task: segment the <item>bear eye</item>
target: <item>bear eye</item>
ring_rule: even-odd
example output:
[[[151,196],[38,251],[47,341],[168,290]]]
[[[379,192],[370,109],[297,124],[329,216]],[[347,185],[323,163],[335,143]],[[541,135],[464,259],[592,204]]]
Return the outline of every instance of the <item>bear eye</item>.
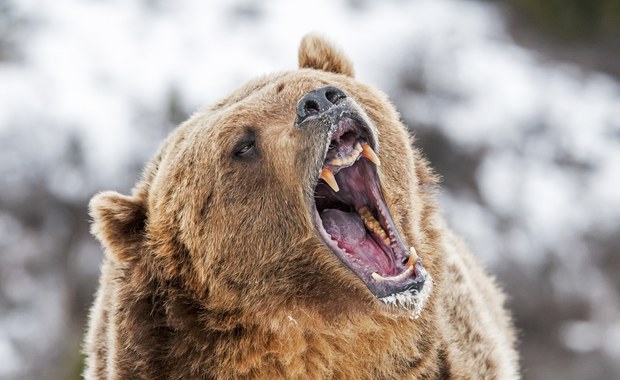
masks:
[[[248,154],[254,147],[254,142],[250,142],[248,143],[247,143],[238,149],[238,151],[236,151],[235,155],[239,156],[243,156]]]
[[[234,156],[238,158],[248,158],[255,155],[257,149],[256,146],[256,135],[252,132],[248,132],[245,136],[236,143],[233,152]]]

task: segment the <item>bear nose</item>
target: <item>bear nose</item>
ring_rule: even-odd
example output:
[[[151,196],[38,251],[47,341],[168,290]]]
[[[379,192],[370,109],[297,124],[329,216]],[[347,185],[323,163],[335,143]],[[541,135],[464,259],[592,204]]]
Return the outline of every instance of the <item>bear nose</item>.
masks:
[[[295,125],[298,126],[310,117],[321,114],[340,102],[343,99],[347,97],[343,91],[333,86],[326,86],[314,90],[307,93],[298,101],[296,109],[297,116]]]

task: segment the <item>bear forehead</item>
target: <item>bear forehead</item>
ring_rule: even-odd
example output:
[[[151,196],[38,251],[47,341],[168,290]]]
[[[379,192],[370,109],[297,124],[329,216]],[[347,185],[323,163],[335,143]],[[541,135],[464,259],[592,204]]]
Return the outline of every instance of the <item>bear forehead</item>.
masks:
[[[246,107],[256,110],[272,110],[285,104],[290,107],[281,110],[294,117],[294,107],[298,101],[304,94],[317,88],[329,85],[338,87],[361,102],[368,101],[374,98],[383,100],[384,96],[378,91],[358,82],[352,78],[343,75],[312,69],[299,69],[299,70],[268,75],[251,80],[228,96],[211,106],[206,108],[206,111],[215,113],[224,112],[233,108],[238,111]]]

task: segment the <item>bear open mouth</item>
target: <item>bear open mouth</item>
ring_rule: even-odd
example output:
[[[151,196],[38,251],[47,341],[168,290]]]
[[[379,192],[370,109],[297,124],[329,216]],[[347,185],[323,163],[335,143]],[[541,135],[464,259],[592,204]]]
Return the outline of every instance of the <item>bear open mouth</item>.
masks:
[[[420,301],[418,295],[422,290],[427,274],[413,247],[407,248],[399,235],[382,194],[377,168],[380,164],[378,156],[374,152],[376,144],[368,127],[358,119],[347,116],[338,122],[330,137],[330,143],[314,193],[315,207],[315,223],[322,238],[331,250],[355,273],[362,279],[373,294],[387,303],[398,304],[407,307],[414,306]]]

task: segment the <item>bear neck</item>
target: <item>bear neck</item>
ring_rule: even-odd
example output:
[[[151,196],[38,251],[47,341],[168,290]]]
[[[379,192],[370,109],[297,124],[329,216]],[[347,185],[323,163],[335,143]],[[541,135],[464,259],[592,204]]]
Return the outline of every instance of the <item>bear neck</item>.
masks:
[[[125,300],[124,306],[107,315],[115,330],[107,334],[117,341],[108,348],[114,358],[114,371],[120,378],[135,376],[137,371],[153,378],[163,377],[190,378],[207,374],[214,378],[235,378],[239,377],[280,378],[295,375],[312,378],[337,377],[364,378],[388,378],[413,373],[435,375],[441,371],[442,346],[433,317],[435,306],[431,300],[418,319],[391,315],[379,308],[363,313],[351,313],[328,319],[309,309],[297,308],[256,315],[232,309],[214,308],[169,281],[163,283],[138,264],[126,281],[119,281],[113,298]],[[377,373],[377,363],[390,364],[381,366],[381,372],[389,368],[390,373]]]

